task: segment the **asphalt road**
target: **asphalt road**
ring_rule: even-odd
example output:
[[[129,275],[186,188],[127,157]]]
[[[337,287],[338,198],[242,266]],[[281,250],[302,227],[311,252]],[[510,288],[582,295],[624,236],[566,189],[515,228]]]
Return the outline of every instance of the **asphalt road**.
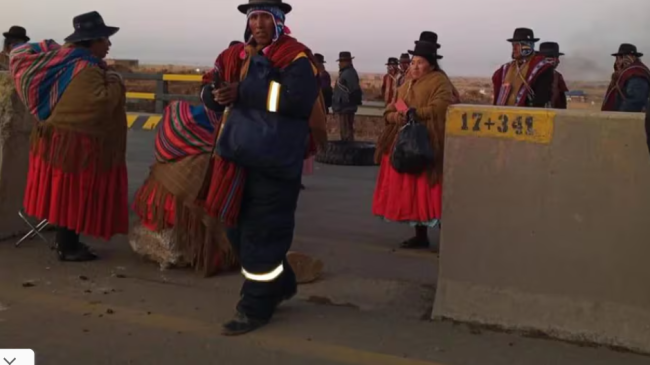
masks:
[[[499,365],[504,364],[543,365],[638,365],[650,363],[650,358],[601,348],[584,348],[560,342],[530,338],[428,320],[435,290],[437,257],[427,251],[414,252],[395,250],[396,245],[411,233],[408,227],[385,223],[371,216],[369,211],[377,168],[317,166],[315,175],[304,179],[307,189],[301,194],[294,248],[316,256],[326,262],[325,275],[319,282],[301,287],[298,298],[282,306],[271,324],[258,332],[239,338],[224,338],[219,335],[219,324],[232,315],[242,280],[237,273],[206,279],[184,270],[160,271],[158,267],[133,255],[124,237],[117,237],[110,242],[87,240],[103,258],[98,262],[79,264],[60,264],[44,243],[34,239],[15,250],[11,241],[0,243],[0,348],[30,348],[35,350],[38,365],[179,364],[254,364],[463,365]],[[129,135],[129,168],[131,197],[145,176],[153,157],[153,133],[133,129]]]

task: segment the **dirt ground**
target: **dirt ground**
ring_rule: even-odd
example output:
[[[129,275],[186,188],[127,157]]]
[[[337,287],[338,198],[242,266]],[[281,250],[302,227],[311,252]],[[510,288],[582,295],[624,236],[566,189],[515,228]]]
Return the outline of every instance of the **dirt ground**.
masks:
[[[333,364],[380,365],[648,365],[650,358],[601,348],[587,348],[550,340],[526,337],[444,322],[433,322],[429,320],[436,287],[438,259],[431,251],[404,251],[395,248],[413,233],[409,227],[386,223],[372,216],[370,209],[377,168],[329,166],[317,164],[314,175],[303,179],[307,188],[300,196],[294,248],[325,261],[325,274],[319,282],[302,286],[296,299],[282,305],[270,325],[252,334],[238,338],[225,338],[219,335],[220,324],[232,315],[242,280],[238,273],[230,273],[207,279],[185,270],[160,271],[156,265],[143,261],[132,253],[124,236],[108,242],[85,239],[101,256],[101,261],[78,264],[57,262],[46,244],[35,238],[14,249],[12,240],[0,242],[0,348],[30,348],[35,350],[38,365],[212,364],[271,365]],[[152,158],[153,132],[130,130],[127,150],[130,197],[147,174]],[[438,230],[430,231],[434,246],[438,244]]]

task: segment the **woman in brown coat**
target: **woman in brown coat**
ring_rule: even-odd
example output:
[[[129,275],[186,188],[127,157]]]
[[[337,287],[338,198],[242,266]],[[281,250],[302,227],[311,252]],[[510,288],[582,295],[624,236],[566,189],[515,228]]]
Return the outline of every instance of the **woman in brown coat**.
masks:
[[[388,106],[384,114],[386,126],[378,141],[376,158],[381,165],[373,200],[373,214],[379,216],[388,221],[407,223],[415,227],[415,236],[400,245],[404,248],[416,248],[429,246],[427,229],[437,225],[441,216],[441,186],[445,128],[445,118],[447,107],[458,100],[457,94],[447,75],[440,68],[437,61],[443,57],[436,54],[440,46],[437,42],[437,35],[432,32],[423,32],[413,51],[408,51],[413,57],[409,71],[410,79],[398,89],[396,102]],[[427,127],[429,140],[433,148],[435,157],[434,161],[423,173],[416,175],[398,173],[390,164],[390,153],[400,129],[407,121],[406,114],[409,109],[415,109],[416,120]]]

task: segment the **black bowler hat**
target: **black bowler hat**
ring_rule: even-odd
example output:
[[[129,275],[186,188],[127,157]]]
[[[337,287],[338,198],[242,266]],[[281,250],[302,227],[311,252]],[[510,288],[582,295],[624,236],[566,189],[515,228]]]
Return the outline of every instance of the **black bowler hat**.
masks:
[[[398,59],[394,57],[389,57],[387,63],[386,62],[387,67],[388,65],[397,66],[399,63]]]
[[[347,51],[343,51],[339,53],[339,57],[337,60],[337,62],[342,61],[350,61],[354,59],[354,57],[352,57],[351,52]]]
[[[91,12],[79,15],[73,18],[74,33],[65,38],[65,42],[75,43],[76,42],[93,40],[110,37],[119,31],[119,27],[106,26],[102,17],[97,11]]]
[[[314,56],[318,62],[322,64],[326,63],[325,60],[324,56],[322,54],[318,53],[314,54]]]
[[[612,54],[612,56],[616,56],[631,55],[638,57],[642,57],[644,53],[639,53],[636,46],[632,44],[624,43],[622,44],[621,44],[617,53]]]
[[[528,28],[516,28],[513,35],[513,38],[506,40],[509,42],[523,42],[521,41],[535,42],[539,41],[539,38],[535,38],[533,30]]]
[[[238,9],[241,13],[246,14],[248,10],[252,7],[257,6],[277,6],[283,13],[287,14],[291,12],[292,8],[291,4],[284,3],[280,0],[251,0],[246,4],[238,5]]]
[[[438,36],[435,32],[425,31],[421,33],[419,40],[415,42],[414,50],[407,52],[412,55],[423,57],[427,59],[431,62],[434,58],[441,59],[444,57],[437,54],[437,51],[440,46],[437,42],[438,40]]]
[[[408,53],[405,53],[401,54],[399,61],[402,62],[409,62],[411,61],[410,56]]]
[[[559,51],[559,44],[555,42],[543,42],[542,44],[541,42],[539,49],[539,53],[547,57],[552,57],[556,58],[560,56],[561,56],[565,55]]]
[[[438,38],[438,36],[436,33],[428,31],[423,31],[420,36],[420,40],[413,42],[417,44],[418,41],[423,41],[423,40],[427,41],[431,43],[435,43],[438,49],[441,47],[437,42]]]
[[[8,31],[3,33],[3,37],[7,38],[9,37],[23,40],[27,42],[31,39],[26,35],[26,30],[24,27],[18,26],[11,26],[9,30]]]

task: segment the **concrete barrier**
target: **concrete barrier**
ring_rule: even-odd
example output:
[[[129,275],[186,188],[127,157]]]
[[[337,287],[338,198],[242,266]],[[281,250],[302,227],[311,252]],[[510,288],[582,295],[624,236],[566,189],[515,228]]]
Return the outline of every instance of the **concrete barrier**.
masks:
[[[450,108],[448,113],[444,181],[441,263],[433,317],[450,319],[545,334],[560,339],[613,346],[650,353],[650,160],[646,144],[642,114],[610,113],[491,107],[460,105]]]
[[[8,72],[0,72],[0,240],[26,233],[28,227],[19,217],[17,213],[22,207],[24,191],[28,166],[29,138],[34,121],[33,117],[28,113],[16,93]]]

